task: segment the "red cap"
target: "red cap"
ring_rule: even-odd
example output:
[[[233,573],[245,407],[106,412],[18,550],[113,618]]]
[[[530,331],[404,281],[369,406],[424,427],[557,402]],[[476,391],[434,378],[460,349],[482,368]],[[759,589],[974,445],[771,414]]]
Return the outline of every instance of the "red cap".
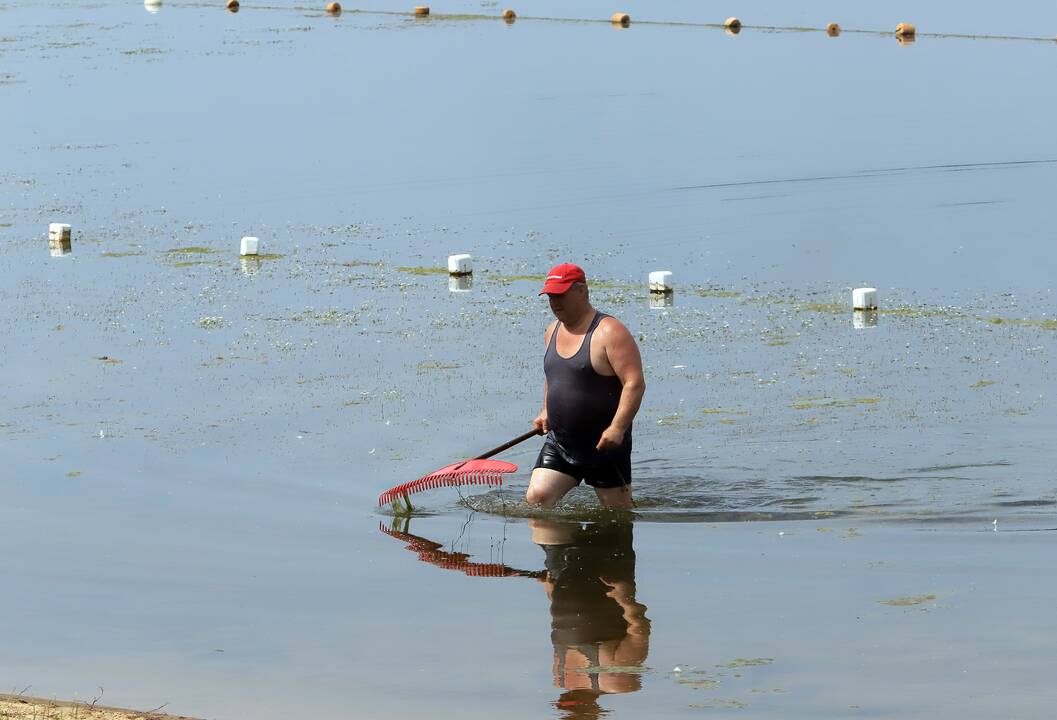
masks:
[[[586,283],[586,276],[581,267],[571,263],[564,263],[556,266],[547,273],[546,280],[540,295],[549,294],[564,294],[575,282]]]

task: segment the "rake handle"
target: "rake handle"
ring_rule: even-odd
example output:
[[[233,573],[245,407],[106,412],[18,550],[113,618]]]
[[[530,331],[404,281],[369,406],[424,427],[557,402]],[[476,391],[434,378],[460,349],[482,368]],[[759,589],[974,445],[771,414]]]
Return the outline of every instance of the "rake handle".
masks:
[[[534,428],[534,429],[480,455],[472,459],[479,460],[487,459],[535,436],[543,434],[541,430]]]

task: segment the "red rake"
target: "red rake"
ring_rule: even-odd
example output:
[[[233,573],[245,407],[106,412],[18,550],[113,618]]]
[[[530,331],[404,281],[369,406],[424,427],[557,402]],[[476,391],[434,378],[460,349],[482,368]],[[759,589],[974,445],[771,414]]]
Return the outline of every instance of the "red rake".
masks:
[[[502,474],[514,472],[518,469],[516,465],[503,461],[487,459],[532,437],[542,434],[537,428],[474,458],[449,465],[413,481],[398,485],[382,493],[379,497],[379,506],[386,505],[401,496],[410,509],[409,495],[416,492],[441,487],[460,487],[465,485],[478,484],[498,486],[502,484]]]

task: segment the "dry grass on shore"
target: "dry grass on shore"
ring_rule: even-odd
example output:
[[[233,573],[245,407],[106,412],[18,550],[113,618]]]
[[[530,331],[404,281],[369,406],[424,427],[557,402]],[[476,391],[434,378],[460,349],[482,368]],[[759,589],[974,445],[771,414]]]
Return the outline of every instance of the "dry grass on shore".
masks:
[[[0,694],[0,720],[194,720],[186,717],[166,714],[158,711],[138,711],[101,706],[92,703],[66,702],[16,695]]]

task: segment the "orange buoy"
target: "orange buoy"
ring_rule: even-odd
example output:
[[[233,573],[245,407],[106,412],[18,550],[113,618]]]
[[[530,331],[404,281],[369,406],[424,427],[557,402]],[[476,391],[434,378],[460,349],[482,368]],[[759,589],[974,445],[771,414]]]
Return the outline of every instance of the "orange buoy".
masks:
[[[505,9],[502,15],[503,19],[509,22],[513,22],[517,18],[516,12],[512,9]]]
[[[916,28],[912,23],[898,23],[895,32],[896,36],[901,37],[912,37],[916,35]]]
[[[730,17],[725,20],[723,24],[726,29],[730,30],[735,33],[739,32],[742,26],[741,21],[736,17]]]
[[[417,16],[428,16],[430,13],[430,8],[427,6],[416,6],[414,9],[414,14]]]
[[[334,1],[327,4],[326,9],[326,13],[333,15],[337,15],[342,12],[342,8],[339,2]]]
[[[840,35],[841,31],[841,27],[836,23],[830,23],[826,29],[827,35],[831,37],[836,37]]]
[[[630,22],[630,16],[626,13],[620,12],[612,14],[611,21],[613,24],[618,25],[625,27],[629,26]]]
[[[240,5],[239,0],[228,0],[226,4],[226,8],[231,12],[238,12]]]

